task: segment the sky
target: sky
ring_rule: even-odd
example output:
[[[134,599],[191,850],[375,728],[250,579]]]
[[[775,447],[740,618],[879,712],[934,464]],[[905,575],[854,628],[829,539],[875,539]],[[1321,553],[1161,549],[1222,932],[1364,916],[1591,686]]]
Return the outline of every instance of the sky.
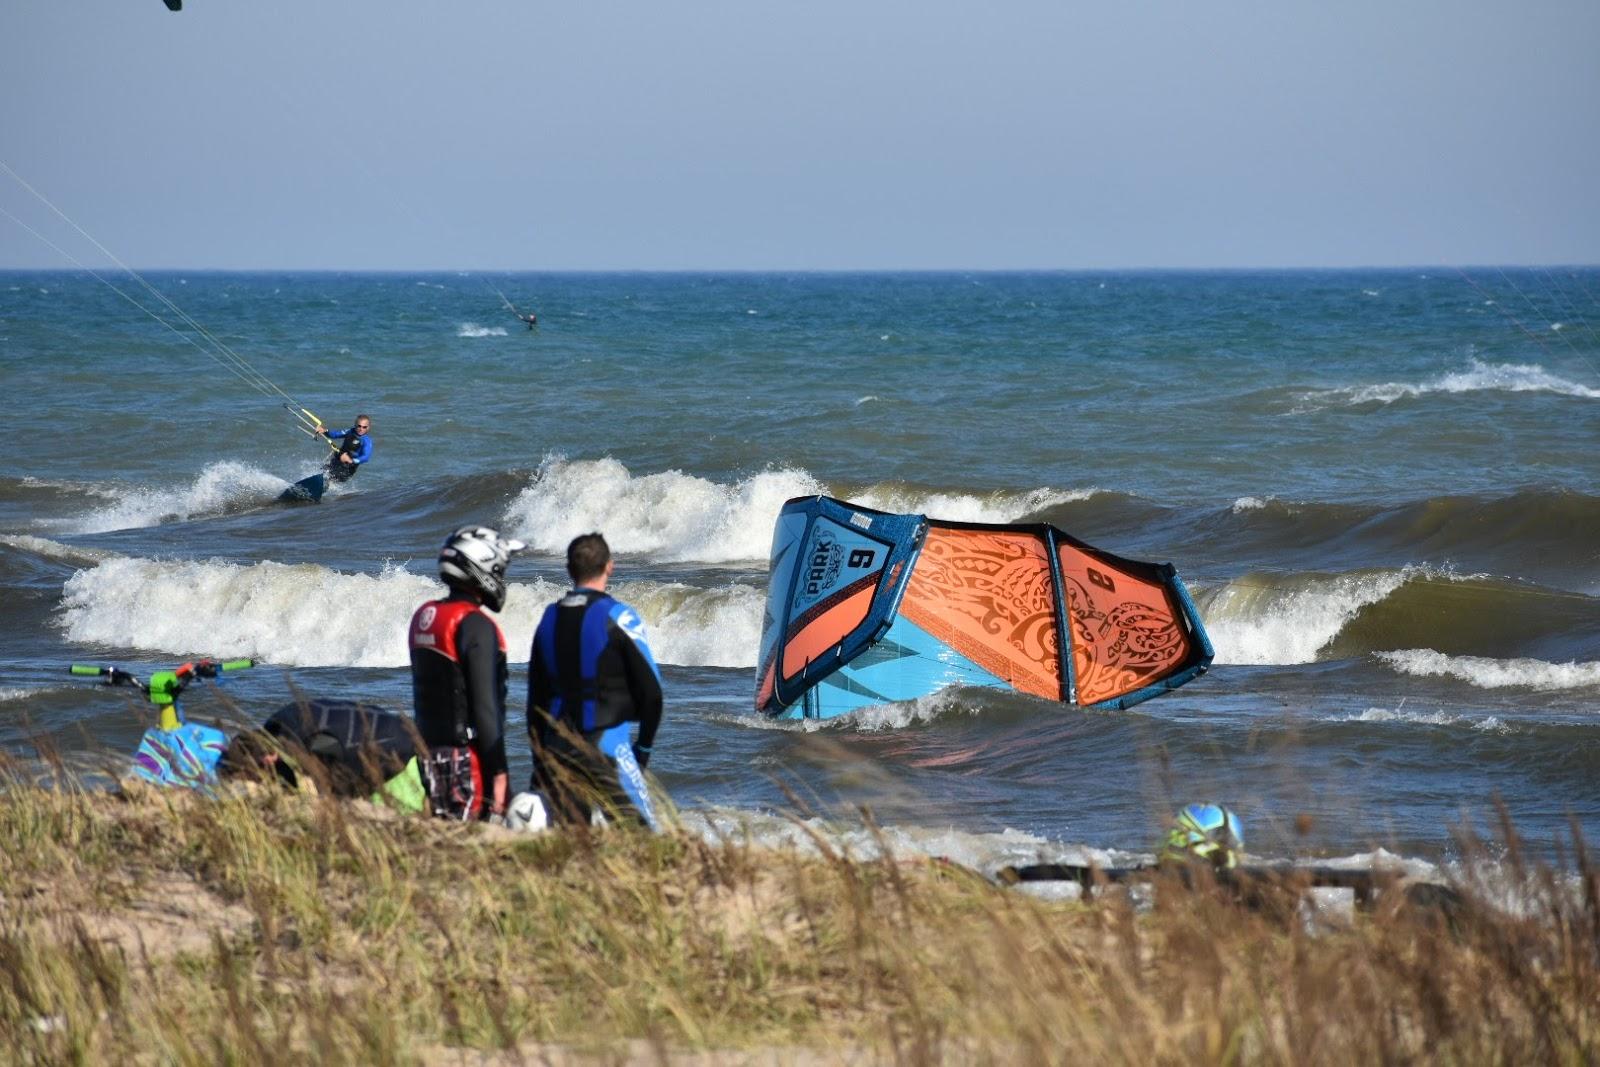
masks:
[[[188,0],[177,14],[157,0],[6,0],[0,8],[0,160],[114,256],[136,269],[539,270],[768,270],[1229,268],[1600,263],[1600,5],[1591,0],[1100,0],[917,0],[678,0],[545,3],[540,0]],[[107,265],[107,257],[0,169],[0,269]]]

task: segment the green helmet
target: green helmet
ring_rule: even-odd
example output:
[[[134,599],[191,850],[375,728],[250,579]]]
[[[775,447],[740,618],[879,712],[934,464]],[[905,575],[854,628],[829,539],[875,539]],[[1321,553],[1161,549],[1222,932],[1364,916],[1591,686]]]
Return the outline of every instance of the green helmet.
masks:
[[[1219,868],[1234,868],[1243,849],[1243,836],[1239,821],[1231,811],[1218,805],[1191,803],[1179,811],[1167,836],[1161,856],[1163,860],[1187,861],[1191,859],[1204,859]]]

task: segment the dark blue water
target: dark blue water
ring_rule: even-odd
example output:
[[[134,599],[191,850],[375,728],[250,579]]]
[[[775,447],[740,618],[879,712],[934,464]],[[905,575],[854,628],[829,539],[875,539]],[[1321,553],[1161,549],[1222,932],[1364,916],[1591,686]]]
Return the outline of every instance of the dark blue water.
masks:
[[[601,529],[620,553],[618,593],[644,612],[669,683],[669,716],[652,768],[697,820],[755,817],[774,835],[799,802],[836,817],[865,804],[910,847],[986,861],[1080,847],[1139,854],[1175,803],[1213,797],[1238,808],[1257,851],[1449,855],[1455,827],[1486,824],[1498,796],[1533,842],[1561,841],[1573,816],[1594,836],[1600,822],[1600,270],[1485,270],[1273,273],[786,275],[150,274],[174,310],[125,275],[110,287],[84,274],[0,274],[0,346],[10,430],[0,488],[0,745],[22,752],[41,734],[86,763],[120,759],[143,725],[136,705],[66,678],[72,660],[154,667],[197,655],[254,655],[269,665],[190,705],[234,722],[264,715],[298,688],[407,706],[405,620],[433,591],[433,554],[446,531],[468,520],[495,525],[533,543],[501,621],[521,662],[538,608],[562,588],[561,551],[574,534]],[[1086,714],[1017,695],[957,691],[811,728],[764,723],[749,712],[771,522],[784,498],[816,491],[948,519],[1046,521],[1118,554],[1175,563],[1194,591],[1219,653],[1212,674],[1128,713]],[[320,461],[282,404],[289,398],[335,425],[373,415],[376,461],[315,508],[274,507],[276,493]],[[540,313],[536,332],[512,318],[501,296]],[[522,720],[522,663],[514,668],[512,718]],[[1298,814],[1313,816],[1309,838],[1288,829]]]

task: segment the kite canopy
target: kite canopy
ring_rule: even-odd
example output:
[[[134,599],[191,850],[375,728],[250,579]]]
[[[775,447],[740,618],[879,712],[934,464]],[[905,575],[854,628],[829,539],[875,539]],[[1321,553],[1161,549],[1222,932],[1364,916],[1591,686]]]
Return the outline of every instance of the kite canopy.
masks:
[[[756,709],[778,718],[829,718],[861,707],[917,698],[949,685],[1002,687],[1087,708],[1125,708],[1198,677],[1212,661],[1214,652],[1190,597],[1173,566],[1125,559],[1093,547],[1048,524],[1000,525],[956,522],[880,512],[824,496],[790,499],[776,521],[757,678]]]

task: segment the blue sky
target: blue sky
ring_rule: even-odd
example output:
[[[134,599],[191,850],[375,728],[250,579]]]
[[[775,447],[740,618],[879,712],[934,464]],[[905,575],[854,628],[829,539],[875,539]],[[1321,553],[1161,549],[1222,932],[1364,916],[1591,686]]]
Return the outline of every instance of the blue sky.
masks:
[[[9,0],[0,11],[0,158],[121,259],[137,268],[476,269],[992,269],[1600,263],[1600,5],[1588,0],[1346,2],[868,2],[568,3],[382,0],[190,0],[174,15],[158,0]],[[91,266],[106,260],[0,171],[0,205]],[[0,214],[0,267],[70,266],[57,252]]]

